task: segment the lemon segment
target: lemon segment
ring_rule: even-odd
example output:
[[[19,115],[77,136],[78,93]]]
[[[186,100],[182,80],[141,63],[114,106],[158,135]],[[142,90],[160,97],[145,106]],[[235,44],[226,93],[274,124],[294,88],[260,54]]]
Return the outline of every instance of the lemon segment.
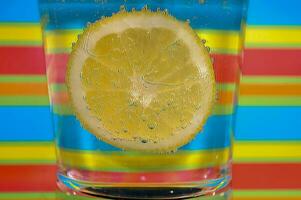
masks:
[[[153,12],[145,10],[134,12],[122,12],[96,22],[87,27],[74,46],[68,62],[66,81],[73,109],[83,127],[102,140],[122,149],[129,150],[156,152],[170,152],[189,142],[203,127],[212,109],[215,99],[215,82],[213,68],[207,50],[189,25],[178,21],[174,18],[161,12]]]

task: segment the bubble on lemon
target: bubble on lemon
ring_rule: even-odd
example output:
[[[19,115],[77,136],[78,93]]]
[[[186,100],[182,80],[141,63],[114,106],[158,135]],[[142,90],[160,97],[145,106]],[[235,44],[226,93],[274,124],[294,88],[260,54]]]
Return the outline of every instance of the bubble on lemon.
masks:
[[[102,140],[114,146],[127,150],[155,152],[170,152],[189,142],[197,133],[201,131],[212,109],[215,98],[215,87],[214,72],[207,49],[188,23],[181,22],[170,16],[165,12],[154,12],[144,9],[140,11],[127,12],[124,10],[114,15],[89,24],[74,46],[68,62],[66,81],[72,106],[76,116],[81,123],[83,127]]]

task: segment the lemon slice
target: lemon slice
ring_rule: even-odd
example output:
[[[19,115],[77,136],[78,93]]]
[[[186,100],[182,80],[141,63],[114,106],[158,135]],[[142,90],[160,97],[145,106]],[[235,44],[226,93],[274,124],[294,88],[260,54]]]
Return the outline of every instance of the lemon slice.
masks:
[[[155,152],[170,152],[189,142],[201,130],[211,111],[215,100],[215,85],[214,72],[208,52],[198,37],[188,24],[179,21],[163,12],[144,11],[120,12],[108,18],[102,19],[88,26],[75,44],[69,59],[66,80],[71,101],[75,114],[81,123],[83,127],[102,140],[125,150],[131,150]]]

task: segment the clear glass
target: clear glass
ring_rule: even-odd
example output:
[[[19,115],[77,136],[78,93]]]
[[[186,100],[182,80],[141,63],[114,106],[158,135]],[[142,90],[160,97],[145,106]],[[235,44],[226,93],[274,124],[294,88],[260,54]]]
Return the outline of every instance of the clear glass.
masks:
[[[39,0],[46,62],[47,74],[56,145],[58,172],[58,185],[61,190],[74,194],[87,196],[129,199],[172,199],[201,196],[220,196],[228,189],[231,178],[232,137],[235,108],[237,100],[236,94],[240,72],[240,55],[242,47],[242,31],[246,2],[242,0]],[[213,62],[217,87],[217,100],[212,113],[201,132],[189,143],[172,153],[162,154],[124,151],[102,141],[83,128],[72,112],[65,83],[65,72],[69,54],[73,43],[77,41],[77,37],[89,23],[92,23],[104,16],[110,16],[118,11],[123,4],[128,11],[134,8],[140,11],[146,4],[150,10],[167,10],[169,14],[182,21],[189,21],[190,25],[204,41],[212,58]],[[229,195],[224,195],[224,200]]]

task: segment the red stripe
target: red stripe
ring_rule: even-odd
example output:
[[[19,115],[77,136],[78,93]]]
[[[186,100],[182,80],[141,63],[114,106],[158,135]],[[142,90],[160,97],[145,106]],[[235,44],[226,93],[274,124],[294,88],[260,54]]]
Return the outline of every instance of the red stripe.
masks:
[[[55,165],[0,165],[0,192],[8,192],[19,191],[17,192],[28,191],[36,192],[39,191],[56,191],[56,169]]]
[[[47,67],[48,81],[51,83],[64,83],[65,81],[66,67],[68,60],[68,54],[49,54],[47,55],[46,56],[46,63]]]
[[[217,82],[236,82],[239,71],[238,56],[232,55],[212,54],[211,56],[213,57],[214,61],[214,65],[215,75]],[[63,83],[65,80],[66,65],[68,60],[68,55],[66,54],[50,54],[46,56],[46,60],[49,78],[50,83],[56,82],[54,83]]]
[[[293,75],[291,76],[301,75],[301,49],[245,49],[243,56],[243,64],[242,71],[244,75]]]
[[[247,163],[243,164],[233,164],[233,188],[236,189],[301,189],[301,163],[278,163],[264,164]]]
[[[233,55],[213,54],[211,56],[213,57],[214,63],[214,68],[216,80],[218,82],[235,82],[238,78],[240,71],[239,62],[239,58],[237,55]]]
[[[246,163],[242,164],[233,164],[233,182],[232,184],[234,189],[301,189],[301,163],[275,163],[267,164],[261,163],[257,164],[253,163]],[[42,191],[56,191],[56,167],[53,165],[2,165],[0,168],[0,192],[27,191],[31,191],[35,192]],[[213,170],[201,169],[199,170],[168,172],[146,173],[131,173],[109,172],[90,172],[80,171],[81,174],[72,173],[73,177],[78,177],[83,174],[88,177],[93,177],[95,181],[102,179],[102,181],[110,182],[114,181],[118,182],[124,180],[131,180],[131,182],[137,182],[141,181],[152,182],[164,182],[164,180],[177,182],[178,181],[196,181],[201,179],[200,174],[204,174],[204,170],[207,170],[207,178],[213,178],[217,176],[218,169]]]
[[[126,173],[122,172],[116,172],[96,171],[74,170],[67,173],[72,177],[76,179],[88,180],[97,182],[110,183],[114,182],[117,183],[137,183],[135,184],[144,183],[152,183],[165,184],[176,183],[191,182],[195,182],[204,181],[208,179],[215,179],[219,178],[221,169],[217,167],[215,168],[208,168],[192,170],[175,171],[157,172]]]
[[[15,47],[1,46],[0,49],[0,74],[44,74],[45,72],[45,66],[43,48],[41,47]]]

